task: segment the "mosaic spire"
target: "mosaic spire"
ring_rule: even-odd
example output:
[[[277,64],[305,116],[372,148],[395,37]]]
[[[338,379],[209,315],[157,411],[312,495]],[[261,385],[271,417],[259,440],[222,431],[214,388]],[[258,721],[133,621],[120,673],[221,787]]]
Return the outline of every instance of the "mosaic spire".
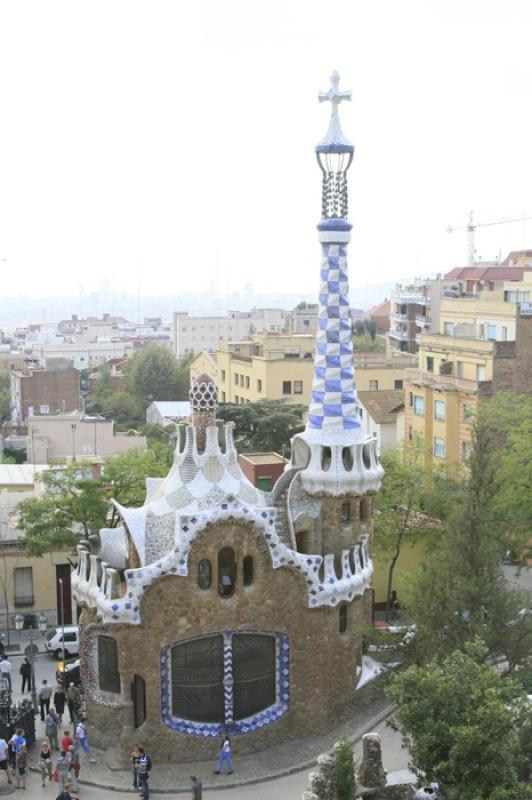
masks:
[[[322,220],[318,226],[319,238],[322,248],[317,339],[311,400],[306,430],[311,440],[327,445],[362,441],[362,432],[355,387],[352,322],[349,298],[347,267],[347,246],[350,240],[351,224],[346,220],[348,207],[347,172],[353,158],[354,148],[342,133],[338,113],[338,106],[342,100],[350,100],[352,93],[338,91],[339,75],[335,72],[331,77],[331,87],[328,92],[319,94],[320,101],[331,101],[332,111],[328,132],[315,149],[323,177],[322,196]]]

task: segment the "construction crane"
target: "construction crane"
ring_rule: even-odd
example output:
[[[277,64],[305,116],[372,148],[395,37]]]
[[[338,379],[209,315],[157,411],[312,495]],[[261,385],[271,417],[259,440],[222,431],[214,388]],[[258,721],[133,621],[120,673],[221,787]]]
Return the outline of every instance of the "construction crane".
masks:
[[[468,266],[474,266],[475,260],[475,232],[478,227],[483,227],[530,220],[532,216],[524,216],[508,218],[485,222],[474,222],[474,212],[470,210],[468,224],[464,226],[448,226],[445,232],[451,233],[457,230],[466,230],[467,234],[467,252]]]

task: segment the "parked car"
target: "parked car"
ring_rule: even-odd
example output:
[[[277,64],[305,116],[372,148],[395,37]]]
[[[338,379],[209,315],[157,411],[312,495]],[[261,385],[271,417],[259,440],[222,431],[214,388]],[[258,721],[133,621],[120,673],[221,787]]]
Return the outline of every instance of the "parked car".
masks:
[[[56,679],[59,684],[63,685],[66,690],[69,687],[70,683],[74,683],[78,688],[81,684],[80,669],[80,659],[68,662],[58,661],[56,672]]]
[[[79,654],[79,627],[74,625],[64,626],[64,654],[65,658]],[[50,630],[47,635],[46,640],[46,647],[48,652],[54,655],[56,659],[60,658],[63,654],[63,628],[60,626]]]

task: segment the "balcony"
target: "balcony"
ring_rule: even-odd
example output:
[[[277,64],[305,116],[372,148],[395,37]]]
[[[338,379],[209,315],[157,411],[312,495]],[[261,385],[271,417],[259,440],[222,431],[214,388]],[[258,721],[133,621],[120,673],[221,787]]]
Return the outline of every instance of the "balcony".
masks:
[[[406,382],[416,385],[433,387],[437,386],[444,390],[459,391],[469,394],[477,394],[486,384],[486,392],[489,388],[488,383],[490,387],[492,382],[478,382],[473,380],[461,378],[450,375],[436,375],[420,369],[406,369]]]
[[[396,321],[404,322],[408,321],[408,316],[409,315],[396,312],[391,312],[390,315],[390,319]]]
[[[392,328],[389,332],[389,337],[401,341],[408,341],[409,335],[407,331],[401,330],[392,330]]]
[[[392,294],[391,298],[392,302],[402,305],[410,305],[431,306],[431,299],[422,294],[411,291],[401,291]]]
[[[420,315],[416,315],[416,325],[417,325],[422,328],[425,327],[430,327],[432,321],[430,317]]]

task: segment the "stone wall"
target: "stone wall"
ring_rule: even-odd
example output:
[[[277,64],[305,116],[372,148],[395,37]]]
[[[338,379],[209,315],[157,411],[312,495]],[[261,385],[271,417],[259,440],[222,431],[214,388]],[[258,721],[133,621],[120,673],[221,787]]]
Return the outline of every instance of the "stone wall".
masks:
[[[277,721],[244,735],[236,735],[233,742],[236,753],[243,754],[266,748],[285,740],[325,733],[351,714],[355,701],[356,669],[361,657],[361,645],[353,631],[354,622],[369,618],[371,606],[370,592],[347,606],[347,633],[339,633],[339,608],[309,608],[304,576],[291,567],[273,570],[268,549],[261,535],[250,524],[218,523],[209,527],[194,543],[190,552],[188,577],[166,576],[147,589],[141,607],[142,624],[138,626],[102,625],[100,631],[116,638],[118,645],[119,670],[122,677],[122,707],[114,710],[111,732],[109,709],[96,695],[88,698],[88,718],[95,746],[107,746],[120,730],[123,756],[127,757],[134,742],[143,742],[162,761],[182,761],[214,758],[219,746],[218,738],[183,734],[166,727],[161,720],[161,650],[170,643],[225,630],[275,632],[287,636],[290,642],[290,708]],[[218,592],[217,563],[219,550],[226,545],[234,548],[237,567],[236,591],[232,597],[222,599]],[[135,674],[146,681],[147,719],[139,729],[134,728],[130,689]],[[212,585],[204,591],[198,586],[198,564],[201,559],[209,559],[212,566]],[[254,577],[251,586],[242,586],[242,564],[244,556],[253,556]],[[355,529],[343,533],[336,527],[341,545],[353,540]],[[85,610],[82,619],[83,627],[94,622],[92,612]],[[81,656],[86,665],[90,660],[90,653]]]

